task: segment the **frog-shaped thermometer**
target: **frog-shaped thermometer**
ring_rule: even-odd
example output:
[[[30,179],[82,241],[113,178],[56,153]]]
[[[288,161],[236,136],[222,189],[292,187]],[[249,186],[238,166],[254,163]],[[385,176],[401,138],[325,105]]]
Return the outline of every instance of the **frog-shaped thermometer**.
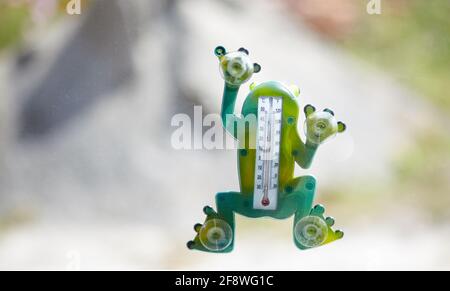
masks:
[[[339,132],[345,131],[345,124],[336,120],[333,111],[326,109],[320,112],[310,105],[305,106],[306,120],[305,124],[306,142],[302,141],[297,129],[299,118],[299,106],[296,99],[300,93],[296,86],[286,86],[279,82],[272,81],[250,86],[251,91],[245,100],[240,117],[234,114],[234,108],[240,86],[261,70],[260,66],[251,62],[248,51],[242,48],[235,52],[227,53],[224,47],[217,47],[214,52],[219,59],[221,72],[225,82],[221,113],[224,128],[239,141],[238,160],[239,166],[240,192],[223,192],[216,195],[217,212],[208,206],[203,209],[207,217],[204,224],[197,224],[194,228],[197,234],[193,240],[187,243],[188,248],[207,252],[224,253],[231,252],[234,246],[235,214],[253,218],[268,217],[283,219],[295,216],[293,230],[295,245],[302,250],[318,247],[342,238],[343,231],[333,231],[334,218],[324,216],[325,208],[320,205],[313,206],[316,184],[315,178],[311,176],[294,177],[294,167],[296,163],[303,168],[309,168],[319,145]],[[242,122],[247,122],[249,116],[255,116],[256,123],[242,127]],[[245,129],[240,133],[238,127]]]

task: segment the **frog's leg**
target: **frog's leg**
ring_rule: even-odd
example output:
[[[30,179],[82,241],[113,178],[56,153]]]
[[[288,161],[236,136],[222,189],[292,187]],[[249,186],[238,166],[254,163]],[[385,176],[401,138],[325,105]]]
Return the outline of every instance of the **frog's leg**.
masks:
[[[220,253],[227,253],[232,251],[234,247],[235,215],[236,210],[244,201],[244,196],[237,192],[223,192],[216,195],[217,212],[207,205],[204,209],[204,212],[207,216],[204,224],[198,224],[193,227],[197,233],[197,234],[193,241],[187,243],[188,248],[207,252]]]
[[[297,247],[303,250],[321,246],[342,238],[344,234],[341,230],[334,231],[332,227],[334,224],[334,219],[331,217],[324,217],[325,208],[321,205],[317,205],[312,207],[315,194],[316,184],[315,178],[311,176],[305,176],[294,179],[287,187],[287,192],[292,191],[286,198],[288,200],[292,199],[296,201],[297,205],[297,209],[295,213],[294,224],[294,240]]]

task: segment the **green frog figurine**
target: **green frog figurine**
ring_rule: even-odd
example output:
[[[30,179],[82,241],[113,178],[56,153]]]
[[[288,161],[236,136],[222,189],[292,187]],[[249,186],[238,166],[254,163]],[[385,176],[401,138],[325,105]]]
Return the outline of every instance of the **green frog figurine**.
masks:
[[[208,206],[203,209],[206,216],[205,222],[194,226],[196,237],[187,243],[188,249],[217,253],[228,253],[234,249],[235,213],[251,218],[270,217],[277,219],[286,219],[294,215],[293,235],[296,246],[302,250],[318,247],[342,238],[344,233],[332,228],[335,222],[334,218],[324,216],[325,208],[321,205],[313,206],[316,184],[316,179],[311,176],[294,177],[295,162],[304,169],[309,168],[320,144],[339,133],[346,131],[346,124],[337,121],[332,110],[317,111],[312,105],[307,105],[304,109],[306,120],[305,124],[306,142],[302,141],[297,129],[299,118],[299,106],[296,99],[300,94],[298,87],[285,85],[274,80],[257,85],[250,85],[250,92],[246,98],[240,115],[234,114],[235,102],[241,85],[247,82],[253,75],[261,70],[261,66],[250,61],[248,50],[242,48],[235,52],[227,52],[221,45],[215,49],[215,55],[219,58],[221,71],[225,84],[221,110],[221,116],[224,128],[239,142],[238,161],[240,192],[221,192],[216,195],[216,211]]]

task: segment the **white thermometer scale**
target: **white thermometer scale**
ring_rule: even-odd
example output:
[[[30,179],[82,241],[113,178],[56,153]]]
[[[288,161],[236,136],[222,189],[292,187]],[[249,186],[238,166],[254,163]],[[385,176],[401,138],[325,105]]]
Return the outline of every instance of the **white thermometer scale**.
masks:
[[[276,210],[278,201],[278,186],[279,160],[281,133],[282,113],[282,97],[260,97],[258,101],[258,121],[256,151],[255,181],[253,209]]]

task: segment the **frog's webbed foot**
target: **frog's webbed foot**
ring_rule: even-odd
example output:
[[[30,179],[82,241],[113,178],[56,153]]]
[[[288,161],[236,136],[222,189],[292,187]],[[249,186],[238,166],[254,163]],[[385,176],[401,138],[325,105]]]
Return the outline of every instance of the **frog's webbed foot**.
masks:
[[[232,226],[215,211],[210,206],[206,206],[203,211],[207,217],[204,224],[195,224],[194,229],[197,234],[193,240],[187,243],[187,247],[192,250],[197,250],[206,252],[223,253],[231,251],[234,237]]]
[[[335,136],[337,133],[341,133],[345,131],[347,127],[343,122],[336,120],[334,112],[330,109],[326,109],[322,111],[316,111],[315,107],[311,105],[307,105],[304,110],[307,118],[305,124],[305,129],[308,143],[316,145],[319,145],[323,143],[331,137]]]
[[[237,51],[233,52],[228,52],[223,46],[219,46],[214,51],[215,55],[219,58],[220,64],[220,70],[223,78],[227,84],[233,87],[238,87],[247,82],[251,78],[254,73],[259,73],[261,70],[261,65],[252,62],[249,56],[249,52],[246,48],[241,48]]]
[[[296,245],[301,249],[304,250],[321,246],[343,238],[344,234],[340,229],[335,231],[331,228],[335,225],[335,221],[333,217],[324,217],[325,209],[322,205],[317,205],[311,210],[309,215],[304,217],[297,221],[294,227],[294,237]]]

